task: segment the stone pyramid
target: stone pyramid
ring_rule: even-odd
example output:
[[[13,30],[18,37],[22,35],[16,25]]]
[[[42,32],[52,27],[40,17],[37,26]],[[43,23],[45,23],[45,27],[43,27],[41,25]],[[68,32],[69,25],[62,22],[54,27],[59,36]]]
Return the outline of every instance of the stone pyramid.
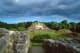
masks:
[[[38,31],[36,32],[40,31],[38,32],[42,31],[46,31],[44,32],[52,30],[48,28],[44,23],[38,22],[33,22],[32,24],[28,29],[28,31],[33,32],[34,32]]]

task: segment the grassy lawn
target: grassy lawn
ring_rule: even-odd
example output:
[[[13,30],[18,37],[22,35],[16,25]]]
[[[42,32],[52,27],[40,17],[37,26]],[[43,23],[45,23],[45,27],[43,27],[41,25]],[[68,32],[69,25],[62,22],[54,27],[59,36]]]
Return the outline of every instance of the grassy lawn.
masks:
[[[62,38],[66,38],[67,36],[65,33],[52,31],[50,32],[32,32],[30,33],[30,37],[31,39],[35,37],[36,36],[41,36],[45,37],[45,35],[50,37],[51,39]]]
[[[68,33],[72,33],[70,32],[72,31],[68,30],[63,29],[63,30],[56,31],[52,30],[54,31],[44,32],[30,32],[31,45],[34,46],[42,46],[41,40],[42,41],[45,39],[53,39],[66,38],[71,38],[71,34]],[[79,33],[78,35],[80,35]]]
[[[34,46],[42,46],[44,44],[40,43],[32,42],[31,45]]]
[[[30,34],[31,42],[31,46],[42,46],[43,45],[40,41],[44,39],[55,39],[62,38],[66,38],[68,36],[66,36],[61,33],[53,31],[49,32],[31,32]]]

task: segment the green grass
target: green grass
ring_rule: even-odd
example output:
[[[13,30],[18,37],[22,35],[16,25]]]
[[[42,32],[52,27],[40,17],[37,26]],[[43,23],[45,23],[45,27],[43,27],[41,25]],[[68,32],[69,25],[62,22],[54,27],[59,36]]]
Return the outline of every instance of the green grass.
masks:
[[[55,39],[64,38],[68,38],[70,36],[66,34],[70,31],[66,30],[59,30],[61,31],[56,31],[44,32],[30,32],[31,44],[33,46],[42,46],[41,40],[42,41],[45,39]]]
[[[67,36],[68,35],[58,32],[59,33],[52,31],[50,32],[32,32],[30,33],[30,37],[31,39],[36,36],[42,36],[47,35],[51,37],[51,39],[58,38],[66,38]]]
[[[32,41],[31,46],[42,46],[44,44],[40,43],[33,42]]]

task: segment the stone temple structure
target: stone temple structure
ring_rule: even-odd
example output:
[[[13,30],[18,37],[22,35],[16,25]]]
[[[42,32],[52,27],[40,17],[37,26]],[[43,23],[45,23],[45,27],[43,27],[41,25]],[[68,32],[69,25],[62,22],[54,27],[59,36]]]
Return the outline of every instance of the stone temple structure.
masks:
[[[44,32],[49,31],[52,29],[50,29],[43,23],[39,22],[36,22],[32,23],[32,24],[28,29],[28,31],[34,32],[37,31],[46,31]]]

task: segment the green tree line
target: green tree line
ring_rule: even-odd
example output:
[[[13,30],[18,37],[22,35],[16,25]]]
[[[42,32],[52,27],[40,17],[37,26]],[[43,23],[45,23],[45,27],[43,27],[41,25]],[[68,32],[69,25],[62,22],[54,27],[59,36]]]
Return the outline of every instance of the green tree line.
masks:
[[[0,28],[5,28],[11,30],[18,31],[16,30],[21,31],[27,30],[27,28],[33,23],[31,22],[25,22],[14,24],[10,24],[3,22],[0,21]]]
[[[63,21],[59,23],[57,22],[43,22],[45,25],[52,29],[56,30],[65,29],[69,29],[75,32],[80,32],[80,22],[77,23],[73,22],[68,22],[67,20],[63,20]],[[0,21],[0,28],[6,28],[12,30],[19,30],[20,31],[27,30],[27,28],[34,22],[25,22],[14,24],[10,24],[3,22]]]
[[[80,22],[77,23],[73,22],[69,22],[66,20],[63,21],[59,23],[57,22],[49,22],[45,23],[49,28],[57,30],[64,29],[69,29],[74,32],[80,32]]]

